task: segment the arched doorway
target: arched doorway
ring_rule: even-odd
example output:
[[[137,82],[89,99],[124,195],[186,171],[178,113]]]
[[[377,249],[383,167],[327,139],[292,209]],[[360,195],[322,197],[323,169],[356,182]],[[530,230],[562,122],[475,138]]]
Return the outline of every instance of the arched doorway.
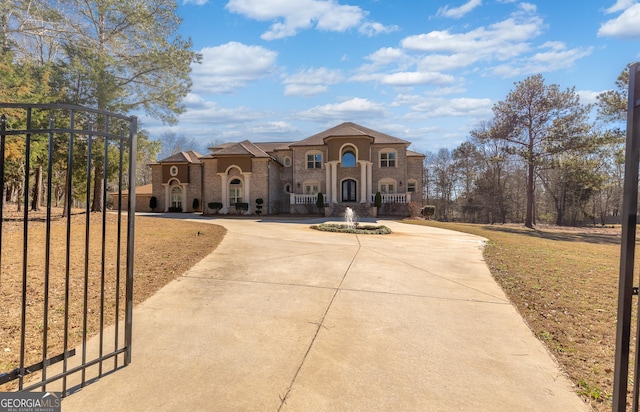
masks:
[[[357,186],[356,181],[352,179],[347,179],[342,182],[342,202],[356,202],[357,200],[356,195],[357,197],[357,190],[356,192]]]
[[[229,184],[229,206],[233,206],[237,203],[243,202],[243,188],[242,181],[237,178],[233,178]]]

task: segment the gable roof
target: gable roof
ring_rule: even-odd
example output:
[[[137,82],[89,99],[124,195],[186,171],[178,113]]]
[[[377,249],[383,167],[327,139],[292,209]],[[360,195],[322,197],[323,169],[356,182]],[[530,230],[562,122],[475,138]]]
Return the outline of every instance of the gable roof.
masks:
[[[158,163],[201,163],[200,158],[204,157],[203,155],[193,150],[183,151],[174,154],[162,160],[158,161]]]
[[[324,145],[327,138],[332,137],[350,137],[359,136],[372,138],[374,144],[410,144],[410,142],[365,127],[351,122],[346,122],[339,125],[319,133],[297,142],[291,144],[290,146],[311,146]]]
[[[261,158],[270,157],[262,148],[248,140],[237,143],[230,143],[221,145],[211,148],[212,152],[208,157],[219,156],[251,156]]]

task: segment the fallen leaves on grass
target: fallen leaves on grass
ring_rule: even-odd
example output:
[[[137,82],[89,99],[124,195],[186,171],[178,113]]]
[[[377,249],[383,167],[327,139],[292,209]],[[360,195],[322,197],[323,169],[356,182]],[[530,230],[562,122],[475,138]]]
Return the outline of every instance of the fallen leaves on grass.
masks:
[[[87,338],[98,333],[101,327],[114,323],[116,318],[122,319],[124,314],[124,285],[126,273],[126,246],[127,224],[126,216],[119,222],[116,214],[107,213],[103,224],[102,213],[73,215],[67,227],[67,218],[56,217],[51,224],[49,250],[46,241],[46,225],[41,216],[34,213],[27,226],[28,242],[24,242],[25,225],[19,218],[3,221],[0,275],[0,299],[3,309],[0,315],[0,373],[9,371],[19,366],[21,354],[20,341],[23,307],[25,308],[25,333],[24,366],[43,361],[43,331],[47,328],[47,357],[63,353],[65,340],[65,317],[67,324],[66,348],[72,348],[82,342],[84,315],[86,309]],[[134,285],[133,298],[135,304],[143,301],[169,282],[182,274],[215,249],[226,233],[225,229],[217,225],[151,217],[135,217]],[[0,386],[0,390],[12,390],[15,382]],[[47,316],[45,320],[45,290],[47,290]],[[23,251],[26,247],[27,252],[26,265],[23,259]],[[85,247],[87,235],[90,239],[89,248]],[[85,275],[89,281],[85,288]],[[25,291],[23,303],[23,286]]]

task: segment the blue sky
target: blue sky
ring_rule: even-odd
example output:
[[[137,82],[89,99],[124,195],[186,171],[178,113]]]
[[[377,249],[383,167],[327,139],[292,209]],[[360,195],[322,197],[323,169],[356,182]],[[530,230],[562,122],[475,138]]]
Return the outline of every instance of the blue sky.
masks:
[[[496,0],[459,0],[443,1],[405,0],[182,0],[177,11],[183,19],[181,34],[192,38],[194,49],[203,55],[202,63],[192,67],[193,90],[184,102],[186,109],[177,126],[169,127],[142,116],[142,126],[156,139],[168,130],[197,140],[204,148],[215,142],[250,140],[256,142],[300,140],[348,120],[413,142],[412,149],[424,152],[457,147],[481,121],[492,119],[491,108],[514,88],[514,83],[541,72],[548,84],[555,83],[564,88],[575,87],[583,103],[593,103],[597,94],[613,87],[617,77],[628,64],[640,60],[640,5],[634,0],[548,0],[532,1]]]

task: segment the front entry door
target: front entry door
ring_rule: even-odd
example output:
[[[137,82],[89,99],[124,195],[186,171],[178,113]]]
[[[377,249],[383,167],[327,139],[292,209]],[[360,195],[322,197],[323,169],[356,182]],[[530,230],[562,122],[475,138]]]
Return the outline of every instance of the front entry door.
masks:
[[[342,182],[342,202],[356,202],[356,180],[349,179]]]

